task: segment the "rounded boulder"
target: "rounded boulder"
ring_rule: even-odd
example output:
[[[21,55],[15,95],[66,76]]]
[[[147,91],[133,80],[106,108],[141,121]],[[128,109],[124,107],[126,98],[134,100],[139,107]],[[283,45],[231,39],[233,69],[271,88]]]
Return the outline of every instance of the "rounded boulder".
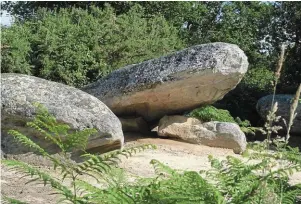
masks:
[[[93,149],[97,148],[101,151],[107,151],[113,149],[121,148],[124,142],[124,138],[120,121],[106,105],[93,96],[87,93],[73,87],[39,78],[31,76],[20,74],[4,73],[1,78],[1,108],[2,140],[1,144],[3,152],[12,153],[18,152],[17,148],[12,142],[12,137],[6,134],[9,129],[16,129],[25,131],[30,128],[24,127],[27,121],[31,120],[36,115],[36,109],[33,103],[40,103],[48,109],[49,113],[55,116],[58,121],[68,124],[73,130],[81,130],[85,128],[95,128],[98,132],[90,138],[87,145],[87,149]]]

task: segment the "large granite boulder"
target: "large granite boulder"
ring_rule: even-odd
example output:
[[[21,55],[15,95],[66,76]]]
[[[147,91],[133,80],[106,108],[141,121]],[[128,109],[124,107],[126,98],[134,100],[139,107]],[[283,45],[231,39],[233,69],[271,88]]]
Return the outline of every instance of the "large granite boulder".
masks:
[[[275,95],[274,102],[278,102],[278,109],[276,113],[277,116],[280,116],[288,122],[286,123],[288,123],[290,115],[290,109],[291,103],[294,97],[294,95],[282,94],[277,94],[279,95]],[[271,108],[271,106],[273,95],[268,95],[258,100],[256,107],[257,111],[261,117],[265,120]],[[293,134],[300,134],[301,136],[301,105],[300,102],[296,110],[297,114],[290,132]],[[281,130],[287,131],[286,127],[282,120],[280,120],[280,122],[276,125],[280,125],[284,128]]]
[[[190,143],[200,144],[213,147],[218,147],[232,149],[235,153],[239,153],[243,152],[246,148],[247,143],[246,138],[244,134],[240,129],[240,128],[237,124],[226,122],[222,122],[214,121],[202,123],[201,121],[195,118],[188,117],[182,116],[164,116],[160,121],[158,127],[158,136],[177,138]]]
[[[248,67],[248,63],[247,58],[243,51],[236,45],[224,43],[213,43],[194,46],[164,57],[159,58],[146,61],[139,64],[130,65],[115,71],[106,77],[81,89],[102,100],[116,115],[137,115],[142,116],[149,121],[163,117],[165,114],[180,113],[184,111],[198,107],[202,104],[210,104],[223,98],[224,95],[234,88],[240,81],[246,72]]]
[[[119,148],[123,146],[124,140],[121,124],[119,120],[109,108],[95,97],[75,88],[58,83],[35,77],[19,74],[2,74],[1,79],[1,115],[2,135],[1,148],[4,152],[9,154],[24,153],[24,151],[12,141],[12,137],[6,133],[8,129],[16,129],[21,131],[27,135],[31,136],[35,139],[39,140],[36,135],[31,135],[29,128],[24,128],[25,123],[34,117],[37,109],[32,105],[37,102],[43,105],[60,121],[68,124],[75,130],[86,128],[94,128],[99,132],[89,139],[87,149],[92,149],[97,148],[102,151]]]

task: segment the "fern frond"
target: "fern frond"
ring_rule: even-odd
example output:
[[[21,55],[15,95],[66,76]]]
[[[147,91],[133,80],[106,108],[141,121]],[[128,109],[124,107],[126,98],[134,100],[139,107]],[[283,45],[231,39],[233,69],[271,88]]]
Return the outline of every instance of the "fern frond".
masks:
[[[134,154],[144,151],[148,149],[154,149],[158,148],[154,145],[150,144],[145,144],[137,146],[134,147],[126,148],[122,150],[117,150],[102,154],[101,157],[102,157],[104,161],[113,162],[111,163],[116,163],[115,159],[118,159],[118,156],[125,156],[127,158],[133,155]]]
[[[65,124],[58,123],[56,119],[53,115],[49,113],[47,108],[42,105],[38,103],[34,103],[37,108],[37,114],[33,121],[39,126],[40,126],[50,132],[55,134],[61,143],[61,139],[60,135],[66,135],[70,127],[69,125]]]
[[[37,177],[43,181],[45,186],[46,185],[48,184],[55,189],[59,191],[60,194],[64,195],[64,197],[72,199],[73,195],[72,191],[70,191],[67,187],[63,185],[55,179],[53,178],[48,174],[42,171],[41,171],[34,167],[30,165],[20,161],[12,160],[2,160],[2,163],[7,166],[10,167],[18,169],[18,170],[23,172],[27,175],[33,177]]]
[[[89,176],[96,178],[96,174],[98,176],[104,177],[102,176],[107,173],[111,168],[111,165],[116,163],[119,158],[119,156],[124,156],[128,157],[128,156],[133,154],[134,153],[140,152],[146,149],[155,148],[157,148],[153,145],[142,145],[140,146],[134,147],[126,149],[121,150],[117,150],[100,155],[85,154],[81,156],[83,156],[89,158],[89,159],[82,163],[78,164],[76,168],[75,167],[75,172],[79,174],[84,173],[89,173]]]
[[[212,185],[208,183],[196,172],[185,172],[182,174],[178,174],[174,176],[173,175],[168,178],[152,184],[145,190],[149,194],[145,194],[145,199],[150,202],[146,202],[148,203],[200,203],[223,203],[224,200],[221,194]]]
[[[46,108],[39,104],[36,104],[37,108],[38,108],[36,116],[32,122],[28,122],[27,125],[32,128],[41,133],[45,138],[45,139],[49,140],[55,144],[64,152],[76,150],[84,150],[88,141],[88,138],[98,130],[94,129],[85,129],[80,131],[76,131],[72,133],[67,132],[71,129],[69,125],[57,122],[56,118],[48,112]]]
[[[280,151],[270,153],[266,152],[254,152],[248,156],[251,159],[257,159],[268,158],[272,158],[276,160],[281,160],[289,162],[296,164],[300,164],[301,166],[301,154],[299,153],[295,153],[286,151],[282,151],[278,150]]]
[[[292,190],[284,193],[284,194],[281,201],[282,204],[288,204],[297,203],[296,197],[297,198],[299,196],[301,196],[301,189],[295,189],[297,190]]]
[[[165,165],[157,160],[153,159],[150,163],[152,164],[154,168],[157,175],[167,174],[167,176],[175,176],[179,174],[174,170],[168,166],[166,165]]]
[[[79,179],[78,178],[75,182],[79,188],[83,193],[88,192],[92,194],[100,193],[104,190],[99,188],[95,186],[94,186],[87,182]]]
[[[293,173],[301,171],[301,166],[297,165],[291,165],[293,166],[288,166],[280,168],[276,170],[272,171],[263,178],[267,179],[265,178],[283,177],[285,178],[286,177],[290,177],[288,176],[295,174]]]
[[[111,167],[105,162],[101,156],[91,155],[92,154],[87,154],[84,156],[91,158],[86,161],[77,165],[75,169],[75,172],[79,174],[85,173],[86,175],[88,172],[89,176],[96,178],[93,174],[89,174],[89,172],[98,173],[96,174],[100,175],[109,171]]]
[[[117,203],[136,203],[124,192],[127,188],[128,187],[121,188],[123,189],[111,187],[104,189],[98,188],[90,184],[85,181],[79,180],[77,180],[76,183],[82,191],[82,194],[85,194],[79,199],[86,202],[84,203]]]
[[[287,150],[285,151],[284,152],[284,158],[282,159],[285,159],[297,165],[300,165],[301,167],[301,152],[300,152],[298,147],[293,148],[289,146],[287,146]]]
[[[65,148],[67,151],[71,151],[77,149],[81,150],[85,150],[88,142],[88,138],[92,135],[98,132],[97,131],[96,129],[90,129],[88,128],[80,131],[77,131],[71,134],[67,134],[66,137],[65,141],[64,139]]]
[[[46,131],[40,127],[48,128],[48,126],[47,124],[43,122],[38,119],[33,120],[35,121],[29,122],[28,121],[27,126],[32,128],[41,133],[44,137],[46,139],[51,141],[55,144],[60,147],[61,150],[64,150],[64,147],[62,145],[61,140],[60,138],[56,138],[55,135],[56,134],[51,134]]]
[[[19,132],[15,130],[9,130],[8,133],[9,134],[13,136],[17,142],[21,143],[21,144],[30,148],[38,152],[45,157],[46,157],[52,161],[54,165],[54,169],[56,169],[58,165],[59,166],[65,171],[67,171],[67,167],[63,164],[65,163],[58,160],[58,159],[53,156],[52,156],[48,153],[42,148],[37,144],[31,140],[31,139]]]
[[[218,159],[215,158],[211,155],[209,155],[208,158],[211,164],[211,168],[212,167],[215,169],[222,169],[223,167],[222,161],[221,163]]]
[[[25,146],[26,146],[38,152],[44,156],[49,156],[49,154],[42,148],[37,144],[30,139],[26,136],[21,133],[17,132],[19,131],[13,130],[9,130],[8,133],[9,134],[13,136],[16,140],[18,142]]]
[[[3,196],[3,199],[4,203],[3,204],[7,203],[8,204],[28,204],[28,203],[21,201],[17,199],[12,198],[5,196]]]
[[[254,127],[249,126],[251,127],[246,127],[240,126],[240,128],[242,131],[243,132],[247,135],[251,135],[255,136],[257,131],[259,132],[263,132],[264,131],[262,128]]]

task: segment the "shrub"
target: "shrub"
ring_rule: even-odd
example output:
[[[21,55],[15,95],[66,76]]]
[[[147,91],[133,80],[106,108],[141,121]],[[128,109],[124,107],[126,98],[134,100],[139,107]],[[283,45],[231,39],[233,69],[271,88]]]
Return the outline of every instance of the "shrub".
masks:
[[[252,93],[271,93],[272,89],[272,81],[273,83],[275,77],[273,72],[266,68],[253,68],[247,72],[245,76],[242,80],[241,82],[241,86],[245,88],[250,92],[252,90],[251,94]]]
[[[208,105],[196,109],[189,113],[188,115],[199,119],[204,122],[215,121],[226,122],[230,122],[235,123],[235,122],[234,118],[230,115],[229,111],[221,109],[218,109],[213,106]]]
[[[78,87],[80,87],[108,74],[113,70],[129,64],[138,63],[153,58],[158,57],[183,47],[182,43],[178,36],[178,30],[170,25],[162,16],[158,15],[147,18],[143,17],[144,10],[138,5],[132,7],[129,11],[121,15],[116,15],[113,8],[106,6],[103,10],[92,6],[89,10],[72,8],[56,10],[52,11],[44,9],[38,10],[32,18],[27,19],[23,22],[15,22],[12,27],[3,28],[2,39],[3,44],[9,46],[2,54],[1,72],[15,72],[28,74]]]
[[[30,46],[31,30],[26,26],[19,26],[17,21],[16,23],[12,25],[9,29],[7,28],[2,28],[1,39],[1,72],[11,72],[18,73],[31,74],[32,68],[30,63],[30,59],[31,45]]]
[[[203,122],[217,121],[224,122],[228,122],[235,123],[239,125],[241,130],[242,131],[248,136],[255,136],[255,132],[258,131],[262,131],[261,128],[253,127],[252,127],[250,122],[247,120],[242,121],[239,117],[233,118],[228,110],[218,109],[217,108],[213,106],[208,105],[196,109],[192,111],[188,114],[188,116],[195,117],[199,119]]]

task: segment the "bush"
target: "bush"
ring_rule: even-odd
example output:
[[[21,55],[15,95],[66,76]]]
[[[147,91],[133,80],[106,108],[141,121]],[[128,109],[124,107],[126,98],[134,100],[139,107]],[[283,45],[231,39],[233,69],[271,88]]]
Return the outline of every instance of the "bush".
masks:
[[[117,16],[113,8],[107,6],[102,10],[98,8],[92,7],[88,10],[78,9],[61,9],[57,11],[52,11],[44,9],[38,10],[35,16],[23,22],[16,22],[11,27],[3,28],[2,41],[3,44],[9,46],[2,54],[1,69],[2,72],[15,72],[28,74],[78,87],[80,87],[108,74],[113,70],[129,64],[138,63],[153,58],[158,57],[183,47],[182,43],[178,36],[177,29],[168,24],[166,20],[160,15],[147,18],[143,17],[143,8],[137,5],[131,8],[128,12]]]
[[[230,115],[229,111],[215,108],[214,106],[204,106],[194,110],[187,115],[194,117],[195,117],[199,119],[203,122],[217,121],[224,122],[230,122],[235,123],[235,122],[234,118]]]
[[[255,136],[255,132],[257,131],[261,131],[261,128],[253,127],[251,125],[250,121],[246,120],[242,121],[239,117],[233,118],[228,110],[218,109],[217,108],[213,106],[208,105],[200,108],[198,108],[192,111],[188,114],[188,116],[195,117],[199,119],[203,122],[217,121],[224,122],[228,122],[235,123],[240,126],[241,131],[245,133],[248,136]]]
[[[242,78],[241,85],[239,85],[248,90],[252,90],[252,92],[259,93],[268,93],[272,92],[272,81],[273,83],[275,77],[273,72],[265,68],[255,68],[248,71],[243,79]]]
[[[30,59],[31,45],[30,46],[31,31],[28,27],[24,26],[18,26],[18,21],[9,28],[2,28],[1,49],[1,72],[11,72],[18,73],[31,74],[32,67],[30,63]]]

